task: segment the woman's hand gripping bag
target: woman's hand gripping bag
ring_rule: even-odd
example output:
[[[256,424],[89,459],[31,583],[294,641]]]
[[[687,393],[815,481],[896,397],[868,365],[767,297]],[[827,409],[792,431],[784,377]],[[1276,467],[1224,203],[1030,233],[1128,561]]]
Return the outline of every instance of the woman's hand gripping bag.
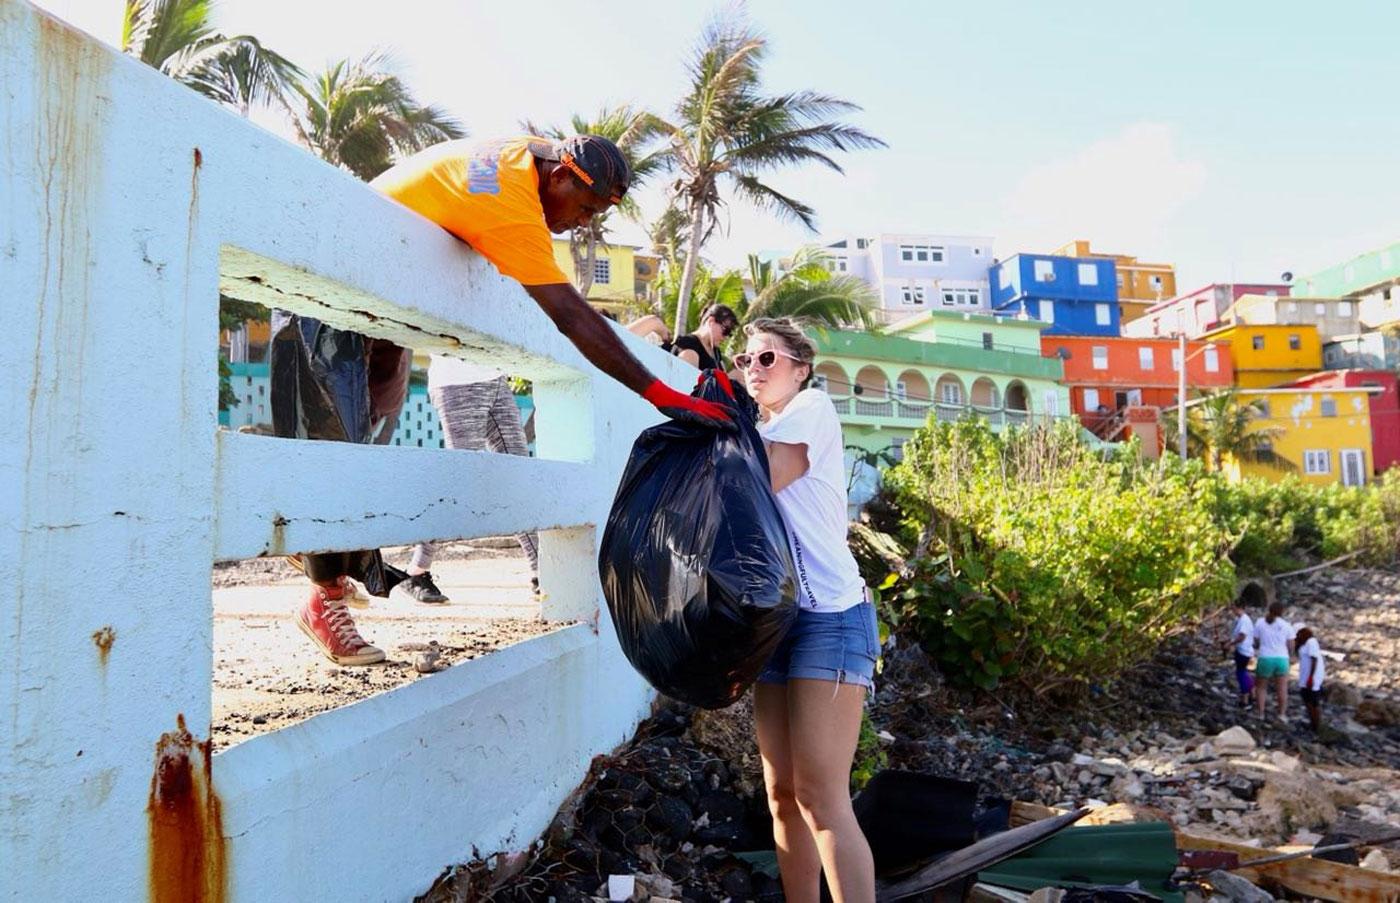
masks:
[[[693,394],[732,408],[738,430],[723,431],[672,421],[647,429],[636,439],[603,535],[599,564],[602,586],[624,654],[638,672],[663,694],[701,707],[720,708],[734,703],[752,684],[796,617],[795,582],[787,531],[772,492],[766,454],[756,428],[757,406],[741,387],[734,387],[723,373],[706,370]]]

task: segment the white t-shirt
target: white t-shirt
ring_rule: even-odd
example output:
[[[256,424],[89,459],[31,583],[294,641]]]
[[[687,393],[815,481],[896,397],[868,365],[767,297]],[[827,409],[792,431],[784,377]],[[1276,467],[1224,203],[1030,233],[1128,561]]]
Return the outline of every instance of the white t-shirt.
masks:
[[[1294,637],[1295,631],[1291,624],[1281,617],[1274,619],[1272,624],[1262,618],[1255,622],[1254,637],[1258,644],[1258,654],[1260,658],[1289,658],[1287,642]]]
[[[841,429],[834,406],[825,391],[809,388],[798,393],[781,412],[758,426],[759,435],[768,443],[805,444],[809,470],[778,493],[776,499],[788,529],[791,548],[797,572],[799,606],[805,610],[839,612],[864,601],[864,585],[856,562],[847,545],[847,499]]]
[[[471,363],[456,357],[444,355],[432,355],[428,372],[428,391],[445,386],[452,386],[491,381],[503,375],[503,372],[492,367]]]
[[[1311,637],[1299,650],[1299,686],[1316,690],[1322,688],[1326,670],[1325,660],[1321,653],[1320,645],[1316,637]],[[1304,677],[1311,676],[1310,685],[1304,683]],[[1310,668],[1316,668],[1310,675]]]
[[[1254,635],[1253,622],[1247,614],[1241,613],[1235,623],[1232,634],[1231,640],[1243,634],[1243,638],[1236,646],[1236,650],[1239,654],[1252,658],[1254,654]]]

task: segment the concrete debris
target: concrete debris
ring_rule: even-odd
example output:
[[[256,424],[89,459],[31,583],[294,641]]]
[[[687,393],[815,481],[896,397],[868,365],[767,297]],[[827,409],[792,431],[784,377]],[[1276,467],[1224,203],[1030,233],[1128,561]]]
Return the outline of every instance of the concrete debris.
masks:
[[[1217,870],[1209,873],[1207,879],[1216,896],[1212,898],[1227,901],[1231,903],[1273,903],[1274,897],[1242,877],[1225,871]]]
[[[1243,727],[1236,725],[1221,732],[1215,737],[1213,744],[1215,751],[1224,756],[1235,756],[1248,754],[1257,748],[1257,743],[1252,735]]]
[[[1390,864],[1387,856],[1385,852],[1379,849],[1373,849],[1360,859],[1360,867],[1378,871],[1390,871]]]

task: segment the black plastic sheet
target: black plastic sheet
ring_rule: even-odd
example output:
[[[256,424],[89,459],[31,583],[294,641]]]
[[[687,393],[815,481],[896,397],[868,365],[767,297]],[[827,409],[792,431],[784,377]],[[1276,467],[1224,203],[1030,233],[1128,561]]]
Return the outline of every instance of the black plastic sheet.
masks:
[[[733,408],[739,430],[728,433],[672,420],[644,431],[635,442],[604,533],[599,559],[600,578],[622,649],[635,669],[663,694],[701,707],[720,708],[735,702],[754,681],[797,615],[794,572],[785,526],[772,494],[766,454],[755,427],[757,407],[741,387],[731,387],[727,378],[707,370],[694,394]]]
[[[280,437],[386,445],[391,439],[406,397],[411,359],[407,350],[388,342],[329,326],[317,320],[274,309],[271,322],[270,367],[270,400],[275,434]],[[325,583],[343,574],[360,581],[370,594],[383,597],[407,575],[385,563],[378,549],[302,555],[307,577]]]

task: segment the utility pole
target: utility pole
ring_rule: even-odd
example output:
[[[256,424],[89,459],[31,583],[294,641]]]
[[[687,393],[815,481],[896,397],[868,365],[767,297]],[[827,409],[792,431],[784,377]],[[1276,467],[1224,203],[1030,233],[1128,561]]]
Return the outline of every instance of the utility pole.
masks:
[[[1187,365],[1185,332],[1184,326],[1178,330],[1178,438],[1179,454],[1183,462],[1187,457],[1186,393],[1186,369]]]

